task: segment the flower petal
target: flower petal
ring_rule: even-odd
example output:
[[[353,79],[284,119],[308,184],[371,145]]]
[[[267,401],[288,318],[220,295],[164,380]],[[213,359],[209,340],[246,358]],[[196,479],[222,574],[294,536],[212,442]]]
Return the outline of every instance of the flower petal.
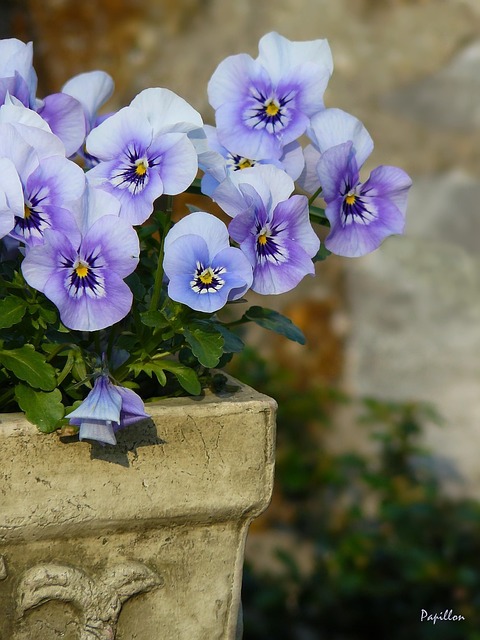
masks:
[[[84,143],[86,131],[84,114],[82,106],[79,102],[70,96],[61,93],[57,93],[46,97],[42,108],[38,109],[39,114],[44,118],[50,127],[53,133],[59,137],[65,146],[65,152],[68,157],[73,155]]]
[[[124,107],[92,130],[86,140],[86,146],[87,152],[100,160],[105,161],[124,158],[128,151],[129,147],[135,147],[143,152],[151,143],[153,135],[152,127],[147,118],[141,111],[132,107]]]
[[[137,108],[145,115],[152,127],[154,135],[166,132],[180,132],[187,133],[196,129],[203,127],[203,121],[201,115],[186,101],[172,91],[164,88],[149,88],[144,90],[133,99],[130,106]]]
[[[320,153],[324,153],[328,149],[334,146],[351,141],[356,158],[357,166],[361,167],[372,151],[374,146],[372,138],[361,121],[352,115],[339,109],[333,108],[329,108],[316,114],[312,117],[310,126],[307,133]]]
[[[79,101],[83,108],[87,123],[87,134],[93,128],[97,114],[98,109],[110,98],[114,90],[114,83],[112,78],[108,73],[98,70],[78,74],[65,83],[62,89],[62,93],[69,95]]]
[[[229,246],[229,236],[227,228],[223,222],[214,215],[204,212],[193,212],[180,220],[169,231],[165,239],[165,252],[177,238],[187,235],[196,235],[202,237],[207,244],[208,248],[208,260],[222,250]]]
[[[89,393],[83,402],[73,411],[67,416],[70,420],[74,419],[87,419],[108,421],[120,423],[120,414],[122,403],[122,398],[116,387],[109,380],[107,376],[101,375],[96,378],[93,389]]]

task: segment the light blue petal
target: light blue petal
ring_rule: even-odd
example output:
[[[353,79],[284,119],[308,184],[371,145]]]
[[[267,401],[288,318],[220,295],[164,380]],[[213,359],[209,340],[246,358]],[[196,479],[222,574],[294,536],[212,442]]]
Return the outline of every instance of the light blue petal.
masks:
[[[171,244],[180,237],[187,235],[196,235],[202,237],[208,246],[208,251],[209,259],[215,255],[224,248],[229,246],[229,234],[226,226],[220,219],[213,215],[206,212],[193,212],[174,224],[168,233],[165,239],[165,250],[167,251]]]
[[[116,445],[117,443],[112,423],[110,421],[104,422],[85,421],[80,424],[79,436],[79,440],[93,440],[105,444]]]
[[[108,377],[101,375],[95,381],[94,387],[89,393],[83,403],[67,416],[70,419],[76,419],[102,421],[120,422],[120,414],[122,403],[122,399],[120,394],[113,384],[108,379]]]
[[[320,153],[324,153],[328,149],[334,146],[350,141],[353,143],[353,149],[355,154],[358,167],[361,167],[372,151],[374,146],[372,138],[361,121],[352,115],[339,109],[331,108],[320,112],[312,117],[310,126],[307,133]]]

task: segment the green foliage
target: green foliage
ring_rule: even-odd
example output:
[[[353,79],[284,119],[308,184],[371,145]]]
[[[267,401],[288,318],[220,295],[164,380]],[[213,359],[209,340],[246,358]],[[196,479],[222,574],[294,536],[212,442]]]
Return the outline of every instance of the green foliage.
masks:
[[[62,395],[59,389],[55,389],[50,392],[45,392],[37,391],[26,385],[18,384],[15,388],[15,397],[19,406],[25,414],[28,420],[37,425],[40,430],[45,433],[49,433],[56,430],[58,423],[64,415],[64,408],[62,402]]]
[[[295,326],[293,322],[288,318],[276,311],[257,306],[251,306],[243,316],[242,320],[247,321],[252,321],[264,328],[271,330],[284,336],[291,340],[305,345],[305,337],[299,328]]]
[[[45,361],[45,357],[35,350],[33,345],[27,344],[19,348],[6,350],[7,349],[0,349],[0,364],[15,375],[18,379],[26,382],[34,388],[50,391],[56,387],[55,370]]]
[[[416,403],[392,403],[369,399],[355,401],[335,391],[319,388],[299,389],[289,372],[278,370],[248,351],[246,356],[237,360],[231,372],[276,398],[279,404],[276,491],[282,496],[286,518],[277,510],[276,527],[289,531],[295,543],[290,550],[272,551],[272,558],[281,568],[274,571],[259,570],[255,564],[247,567],[244,578],[243,601],[245,631],[243,640],[364,640],[388,638],[392,640],[478,640],[480,625],[480,504],[472,499],[450,497],[444,493],[430,455],[419,443],[425,424],[439,421],[430,407]],[[332,453],[325,444],[332,431],[332,411],[345,402],[358,414],[358,428],[372,438],[372,455],[346,449],[344,453]],[[422,608],[431,613],[441,613],[450,608],[465,621],[428,623],[420,621]],[[299,549],[308,550],[311,563],[307,571],[298,563]]]

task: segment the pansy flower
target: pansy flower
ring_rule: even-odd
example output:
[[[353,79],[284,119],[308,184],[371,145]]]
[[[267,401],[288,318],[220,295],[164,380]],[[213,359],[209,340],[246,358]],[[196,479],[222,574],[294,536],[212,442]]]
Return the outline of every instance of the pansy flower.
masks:
[[[188,134],[202,127],[203,123],[199,114],[179,96],[165,89],[147,89],[132,101],[131,105],[120,110],[91,131],[86,141],[87,152],[101,161],[90,172],[90,178],[101,188],[113,194],[121,203],[120,215],[135,225],[143,223],[152,213],[154,200],[163,194],[175,195],[185,190],[195,178],[198,168],[197,152]]]
[[[248,261],[239,249],[230,246],[228,230],[222,221],[210,214],[203,212],[195,212],[187,216],[174,225],[167,235],[165,241],[164,271],[169,281],[168,292],[170,298],[186,305],[195,310],[207,313],[215,312],[224,306],[230,300],[240,299],[252,283],[252,269]]]
[[[0,135],[2,139],[0,154],[0,237],[10,232],[13,237],[30,245],[42,243],[44,232],[48,227],[63,231],[68,235],[76,233],[76,224],[71,209],[75,206],[82,194],[85,186],[85,180],[82,169],[64,157],[64,146],[50,131],[39,115],[26,108],[10,104],[0,107]],[[36,127],[40,120],[47,129]]]
[[[126,316],[130,310],[132,302],[132,293],[123,279],[135,270],[138,262],[139,250],[138,236],[130,224],[114,215],[105,215],[94,222],[79,242],[73,242],[63,233],[50,229],[45,231],[43,245],[35,246],[29,249],[22,264],[22,272],[28,284],[43,293],[58,307],[63,324],[69,328],[84,331],[95,331],[112,325]]]
[[[265,164],[272,164],[285,171],[294,181],[299,177],[304,167],[304,158],[301,146],[295,141],[288,144],[284,147],[282,155],[279,159],[256,159],[246,158],[229,151],[219,142],[216,128],[205,124],[204,128],[208,143],[208,151],[199,155],[199,166],[204,172],[201,182],[201,189],[204,194],[210,196],[222,181],[232,172]]]
[[[304,148],[305,167],[297,183],[307,192],[312,194],[316,192],[320,186],[317,170],[317,166],[321,156],[327,149],[351,140],[358,165],[361,166],[372,151],[374,146],[372,138],[363,124],[358,118],[340,109],[330,108],[317,113],[312,119],[306,133],[312,142]]]
[[[310,223],[308,201],[305,196],[291,195],[294,189],[294,183],[284,172],[272,166],[264,165],[255,170],[245,169],[240,175],[235,174],[221,184],[212,196],[228,214],[234,217],[228,228],[231,237],[238,242],[253,268],[253,279],[252,290],[262,294],[280,294],[292,289],[308,274],[314,275],[314,267],[312,259],[318,251],[320,242]]]
[[[323,95],[333,69],[331,52],[326,40],[293,42],[272,31],[259,41],[259,56],[255,60],[246,54],[230,56],[219,64],[208,85],[208,94],[210,103],[214,109],[219,140],[229,150],[244,157],[253,159],[268,158],[277,159],[281,157],[284,147],[304,133],[312,116],[324,108]]]
[[[366,182],[361,182],[359,178],[359,165],[352,140],[326,150],[321,156],[317,169],[319,180],[323,188],[322,195],[327,205],[325,213],[330,222],[331,230],[325,241],[326,248],[335,254],[348,257],[362,256],[376,249],[387,236],[402,233],[404,229],[408,191],[411,185],[411,179],[402,169],[390,166],[380,166],[374,169]]]
[[[124,427],[149,417],[145,411],[142,399],[132,390],[112,383],[105,373],[96,378],[93,388],[81,404],[67,416],[71,425],[79,426],[79,440],[85,439],[98,441],[103,444],[117,444],[115,432]]]
[[[82,105],[74,97],[60,93],[52,94],[41,100],[36,97],[37,83],[37,76],[33,66],[33,43],[24,43],[14,38],[0,40],[0,104],[3,104],[8,96],[14,96],[25,106],[39,113],[48,124],[52,132],[64,142],[67,157],[72,156],[83,143],[85,136],[85,125]]]

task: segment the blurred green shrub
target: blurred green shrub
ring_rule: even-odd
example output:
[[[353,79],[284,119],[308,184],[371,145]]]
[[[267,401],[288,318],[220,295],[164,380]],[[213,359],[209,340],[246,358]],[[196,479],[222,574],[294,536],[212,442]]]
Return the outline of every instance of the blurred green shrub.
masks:
[[[236,360],[232,373],[263,392],[276,398],[279,404],[276,491],[287,506],[288,518],[277,517],[272,526],[290,531],[295,544],[313,549],[312,569],[307,572],[301,570],[296,560],[296,550],[271,550],[284,570],[269,571],[256,569],[255,563],[246,566],[243,592],[244,640],[480,640],[480,504],[470,499],[454,499],[443,492],[428,452],[419,447],[418,442],[425,424],[438,419],[429,407],[416,403],[389,403],[369,399],[355,402],[361,408],[358,428],[368,429],[378,446],[374,456],[350,452],[331,454],[321,445],[330,428],[332,411],[340,404],[354,401],[335,391],[315,388],[298,390],[288,371],[280,370],[250,351]],[[422,609],[431,614],[440,614],[451,609],[453,614],[464,616],[464,621],[421,622]]]

